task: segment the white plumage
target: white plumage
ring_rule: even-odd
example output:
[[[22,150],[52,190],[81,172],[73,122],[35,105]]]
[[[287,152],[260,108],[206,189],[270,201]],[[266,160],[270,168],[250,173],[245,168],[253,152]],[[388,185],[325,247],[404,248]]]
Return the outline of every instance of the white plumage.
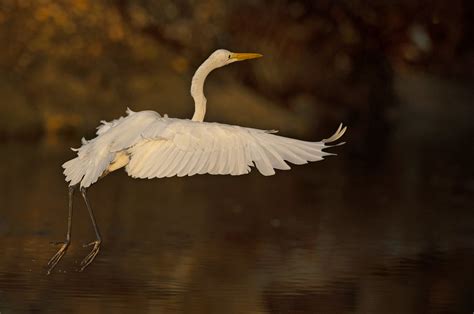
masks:
[[[104,174],[125,166],[128,174],[135,178],[159,178],[177,176],[191,176],[196,174],[231,175],[248,174],[254,165],[262,175],[275,175],[275,169],[286,170],[291,168],[285,161],[295,164],[304,164],[310,161],[318,161],[331,154],[323,151],[329,143],[338,139],[344,134],[346,128],[341,126],[331,138],[318,142],[308,142],[280,136],[268,131],[218,123],[211,123],[162,117],[154,111],[133,112],[128,108],[127,116],[110,122],[105,122],[98,128],[97,137],[89,141],[84,141],[82,146],[77,150],[78,156],[64,164],[66,179],[71,186],[78,184],[85,189],[94,183]]]
[[[275,135],[275,132],[216,123],[203,122],[206,111],[206,99],[203,92],[204,83],[208,74],[215,69],[237,61],[261,57],[258,53],[234,53],[221,49],[214,52],[198,69],[192,79],[191,94],[195,103],[195,110],[192,120],[175,119],[164,117],[153,111],[132,112],[129,108],[126,116],[109,122],[102,121],[102,125],[98,127],[95,138],[89,141],[82,139],[82,147],[73,150],[77,152],[77,157],[63,164],[66,180],[69,184],[69,210],[68,227],[65,241],[58,243],[62,245],[49,262],[48,275],[63,257],[70,243],[73,207],[73,192],[79,187],[90,216],[97,239],[90,243],[92,250],[81,262],[81,271],[90,265],[97,255],[101,246],[101,237],[93,212],[86,195],[86,189],[108,173],[124,167],[129,175],[135,178],[159,178],[177,176],[190,176],[198,174],[240,175],[250,173],[251,167],[255,167],[265,176],[276,174],[274,169],[287,170],[291,168],[287,163],[299,164],[321,160],[326,156],[331,154],[323,151],[329,144],[339,139],[347,129],[341,124],[335,134],[329,138],[318,142],[308,142]]]

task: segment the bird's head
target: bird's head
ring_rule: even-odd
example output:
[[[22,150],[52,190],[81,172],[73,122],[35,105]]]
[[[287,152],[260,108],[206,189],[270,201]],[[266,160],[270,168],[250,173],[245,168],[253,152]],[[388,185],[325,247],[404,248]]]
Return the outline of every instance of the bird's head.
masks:
[[[215,66],[216,67],[221,67],[237,61],[240,61],[262,57],[262,54],[256,53],[236,53],[223,49],[219,49],[212,53],[208,59],[208,61],[212,62]]]

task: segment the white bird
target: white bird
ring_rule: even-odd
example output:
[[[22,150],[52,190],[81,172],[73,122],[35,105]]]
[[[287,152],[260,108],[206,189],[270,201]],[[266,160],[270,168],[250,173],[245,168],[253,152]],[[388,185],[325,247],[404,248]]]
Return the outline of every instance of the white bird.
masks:
[[[56,254],[49,261],[48,275],[64,255],[70,243],[73,205],[73,194],[75,189],[79,188],[89,212],[96,236],[96,240],[86,246],[94,247],[81,263],[81,272],[94,260],[99,251],[101,243],[101,237],[90,205],[86,195],[86,189],[107,174],[125,166],[126,171],[132,178],[159,178],[177,176],[191,176],[197,174],[241,175],[249,173],[252,167],[256,167],[264,176],[275,175],[275,169],[287,170],[291,168],[286,161],[299,165],[312,161],[318,161],[331,154],[322,150],[329,147],[328,143],[338,140],[346,130],[341,124],[333,136],[318,142],[310,142],[274,135],[275,131],[270,131],[217,123],[203,122],[206,111],[206,100],[203,90],[205,80],[209,73],[217,68],[239,61],[261,57],[259,53],[233,53],[222,48],[213,52],[197,70],[192,79],[191,92],[195,105],[195,111],[191,120],[169,118],[152,111],[134,112],[127,108],[127,116],[108,122],[102,121],[102,125],[98,127],[95,138],[88,141],[83,138],[81,147],[73,150],[77,152],[77,157],[63,164],[66,180],[69,184],[69,213],[66,239]]]

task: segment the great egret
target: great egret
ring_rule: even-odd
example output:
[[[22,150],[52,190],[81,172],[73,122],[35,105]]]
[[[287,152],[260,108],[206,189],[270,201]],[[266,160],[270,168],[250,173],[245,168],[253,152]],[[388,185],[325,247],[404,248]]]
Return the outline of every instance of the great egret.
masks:
[[[66,180],[69,184],[69,212],[66,238],[57,252],[48,262],[48,275],[64,255],[70,243],[73,208],[73,196],[75,189],[79,188],[89,213],[97,239],[86,246],[93,246],[90,253],[81,261],[81,272],[94,260],[99,251],[101,243],[101,237],[90,205],[87,198],[86,189],[98,180],[109,173],[125,166],[126,171],[132,178],[158,178],[201,174],[240,175],[249,173],[252,167],[256,167],[260,173],[266,176],[275,174],[274,169],[290,170],[286,161],[296,164],[304,164],[310,161],[318,161],[331,154],[322,151],[332,145],[326,145],[337,140],[347,131],[341,124],[333,136],[318,142],[308,142],[275,135],[273,131],[269,131],[224,124],[203,122],[206,111],[206,99],[203,92],[205,79],[212,70],[234,62],[261,57],[259,53],[233,53],[222,48],[212,53],[197,70],[192,79],[191,92],[195,105],[195,110],[192,120],[175,119],[161,116],[155,111],[134,112],[127,108],[127,116],[108,122],[102,121],[94,139],[88,141],[83,138],[81,147],[73,150],[77,152],[77,157],[63,164]]]

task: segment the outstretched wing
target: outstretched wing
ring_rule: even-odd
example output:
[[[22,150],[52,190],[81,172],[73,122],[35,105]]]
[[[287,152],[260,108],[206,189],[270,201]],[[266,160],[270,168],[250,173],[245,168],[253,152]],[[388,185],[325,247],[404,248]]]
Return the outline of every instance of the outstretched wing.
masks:
[[[131,158],[126,170],[130,176],[140,178],[156,178],[202,174],[221,174],[240,175],[249,173],[254,165],[262,174],[267,176],[275,174],[275,169],[287,170],[291,168],[286,161],[296,164],[304,164],[310,161],[317,161],[330,154],[322,150],[328,147],[328,143],[338,140],[347,129],[341,125],[335,134],[328,139],[317,142],[308,142],[275,135],[270,131],[260,130],[216,123],[196,122],[188,120],[169,119],[169,124],[158,123],[147,128],[142,135],[144,140],[129,149]]]

